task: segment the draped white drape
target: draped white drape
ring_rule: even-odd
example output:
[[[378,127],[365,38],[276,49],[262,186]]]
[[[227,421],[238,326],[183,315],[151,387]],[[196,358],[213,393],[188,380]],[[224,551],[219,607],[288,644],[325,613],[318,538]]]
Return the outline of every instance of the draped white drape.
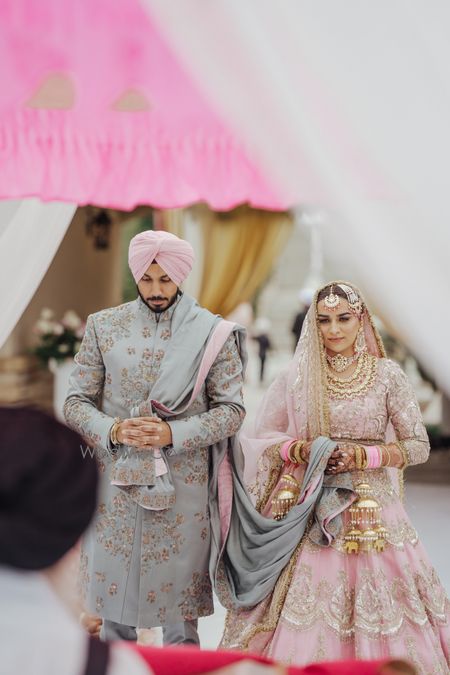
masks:
[[[179,2],[175,0],[141,0],[194,77],[276,183],[291,203],[324,203],[332,212],[325,229],[325,256],[342,260],[342,277],[353,276],[372,299],[375,306],[434,375],[444,390],[450,393],[450,360],[447,355],[450,330],[450,313],[447,299],[450,291],[450,218],[448,200],[450,193],[450,43],[448,39],[450,4],[443,0],[384,0],[372,4],[357,0],[335,3],[324,0],[227,0]]]
[[[36,199],[28,199],[21,201],[0,201],[0,347],[4,344],[35,292],[46,272],[72,219],[76,206],[72,204],[60,203],[43,203]]]

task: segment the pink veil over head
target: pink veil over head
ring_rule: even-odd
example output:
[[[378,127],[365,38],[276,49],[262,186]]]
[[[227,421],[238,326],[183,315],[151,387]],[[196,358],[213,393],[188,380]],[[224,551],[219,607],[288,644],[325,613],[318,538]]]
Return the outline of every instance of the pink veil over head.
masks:
[[[286,370],[279,375],[271,385],[266,393],[258,410],[253,428],[241,433],[240,440],[245,462],[245,479],[247,483],[253,483],[259,470],[258,463],[268,448],[292,440],[313,440],[319,436],[329,436],[329,430],[326,357],[317,317],[317,299],[320,292],[331,285],[341,285],[350,287],[358,296],[362,303],[361,319],[368,352],[378,358],[385,357],[384,347],[371,315],[364,302],[361,292],[352,283],[341,281],[332,281],[318,289],[304,321],[300,338],[294,355]]]

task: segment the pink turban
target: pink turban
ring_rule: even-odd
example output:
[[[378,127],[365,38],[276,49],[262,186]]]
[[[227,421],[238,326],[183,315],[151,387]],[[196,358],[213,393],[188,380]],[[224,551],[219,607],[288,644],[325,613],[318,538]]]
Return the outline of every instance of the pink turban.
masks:
[[[128,263],[137,284],[154,260],[178,287],[191,271],[194,259],[194,252],[192,246],[186,241],[169,232],[148,230],[141,233],[132,238],[129,247]]]

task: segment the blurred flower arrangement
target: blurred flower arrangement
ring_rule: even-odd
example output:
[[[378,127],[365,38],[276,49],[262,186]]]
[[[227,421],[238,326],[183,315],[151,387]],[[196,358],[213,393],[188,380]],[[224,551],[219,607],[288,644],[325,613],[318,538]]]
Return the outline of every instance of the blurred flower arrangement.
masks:
[[[50,366],[60,363],[68,358],[72,358],[79,350],[85,328],[85,324],[74,310],[67,310],[60,321],[56,320],[54,313],[50,308],[43,308],[39,318],[34,327],[33,332],[39,336],[39,343],[34,347],[32,351],[44,366]]]

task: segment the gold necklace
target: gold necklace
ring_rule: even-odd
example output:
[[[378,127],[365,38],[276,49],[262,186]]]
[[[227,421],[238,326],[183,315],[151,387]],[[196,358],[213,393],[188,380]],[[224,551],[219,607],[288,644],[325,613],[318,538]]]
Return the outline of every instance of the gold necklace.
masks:
[[[339,373],[343,372],[353,363],[358,360],[361,354],[358,352],[349,357],[339,354],[333,355],[335,356],[326,355],[327,361],[331,368],[333,370]]]
[[[338,384],[343,383],[348,383],[357,380],[360,376],[365,364],[363,358],[359,358],[357,362],[357,366],[351,375],[347,377],[339,377],[334,373],[332,369],[328,368],[328,378],[338,383]]]
[[[327,390],[330,397],[334,399],[344,400],[364,395],[372,385],[376,376],[377,362],[378,358],[365,352],[361,356],[358,360],[357,366],[353,374],[348,378],[337,378],[329,368],[327,374]]]

